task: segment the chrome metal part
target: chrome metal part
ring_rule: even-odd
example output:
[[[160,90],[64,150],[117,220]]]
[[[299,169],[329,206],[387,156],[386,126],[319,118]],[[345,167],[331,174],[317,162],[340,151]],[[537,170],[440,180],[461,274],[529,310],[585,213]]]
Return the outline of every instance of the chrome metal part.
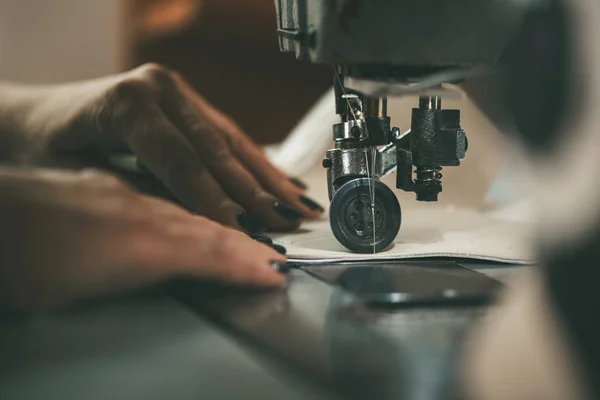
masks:
[[[343,183],[349,179],[368,176],[371,163],[370,156],[371,152],[365,152],[364,148],[351,148],[347,149],[333,149],[326,152],[326,160],[329,160],[328,165],[327,175],[329,198],[332,199],[335,193]]]
[[[380,179],[392,173],[397,167],[397,150],[396,145],[392,143],[377,150],[375,154],[375,161],[373,164],[371,148],[357,148],[335,149],[329,150],[326,154],[325,163],[328,167],[327,175],[329,195],[330,201],[341,185],[351,178],[372,176],[376,179]]]
[[[357,141],[366,140],[368,137],[366,126],[363,120],[350,120],[334,125],[333,132],[334,130],[334,141],[337,142],[349,140]]]

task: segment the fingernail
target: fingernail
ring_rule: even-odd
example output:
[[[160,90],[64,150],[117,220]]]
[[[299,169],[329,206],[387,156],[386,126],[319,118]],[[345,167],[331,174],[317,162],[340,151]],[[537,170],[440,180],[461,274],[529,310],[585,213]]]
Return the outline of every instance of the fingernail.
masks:
[[[286,263],[276,262],[272,262],[271,264],[271,268],[275,270],[276,272],[280,273],[285,274],[289,273],[290,269],[290,268]]]
[[[287,249],[283,246],[276,244],[272,244],[271,247],[279,253],[283,255],[286,255],[287,253]]]
[[[273,245],[273,242],[271,238],[263,234],[259,233],[252,233],[248,235],[254,240],[261,243],[271,246]]]
[[[277,202],[275,202],[273,206],[274,209],[283,217],[291,221],[295,221],[300,220],[303,216],[303,214],[299,211],[295,209],[288,205]]]
[[[297,178],[293,177],[291,179],[290,177],[290,182],[299,188],[304,190],[308,188],[308,187],[304,182]]]
[[[246,231],[250,233],[257,233],[265,230],[266,228],[264,224],[257,218],[245,212],[241,212],[238,216],[238,222],[241,227]]]
[[[321,212],[321,213],[325,211],[324,208],[317,203],[311,199],[304,196],[300,196],[300,201],[309,208],[313,211],[317,211]]]

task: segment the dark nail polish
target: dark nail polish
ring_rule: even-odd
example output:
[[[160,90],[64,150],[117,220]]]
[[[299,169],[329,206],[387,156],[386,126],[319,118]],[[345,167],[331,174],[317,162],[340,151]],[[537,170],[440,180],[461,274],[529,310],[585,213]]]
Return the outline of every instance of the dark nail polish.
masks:
[[[278,272],[284,274],[285,274],[289,273],[290,269],[290,268],[287,264],[278,262],[272,262],[271,264],[271,268],[272,268]]]
[[[265,225],[257,218],[245,212],[241,212],[238,216],[238,222],[241,227],[246,231],[250,233],[255,233],[263,231],[266,229]]]
[[[317,203],[311,199],[304,196],[300,196],[300,201],[309,208],[313,211],[317,211],[321,212],[321,213],[325,211],[324,208]]]
[[[271,246],[273,245],[273,242],[271,238],[263,234],[259,233],[252,233],[248,235],[254,240],[261,243]]]
[[[303,214],[299,211],[288,205],[277,202],[274,202],[273,208],[283,217],[291,221],[295,221],[299,220],[303,218]]]
[[[290,178],[290,182],[296,186],[301,189],[306,190],[308,187],[305,183],[300,180],[300,179],[293,177],[294,178]]]
[[[278,252],[283,255],[286,255],[287,253],[287,249],[283,246],[276,244],[272,244],[271,247]]]

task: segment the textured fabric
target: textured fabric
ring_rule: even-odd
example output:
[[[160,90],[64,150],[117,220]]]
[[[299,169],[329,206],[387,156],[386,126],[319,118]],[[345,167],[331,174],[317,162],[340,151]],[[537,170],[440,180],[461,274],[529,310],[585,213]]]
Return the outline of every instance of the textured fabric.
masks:
[[[533,224],[517,218],[502,218],[502,213],[487,213],[471,210],[427,205],[408,209],[404,214],[400,232],[395,242],[388,250],[375,254],[358,254],[350,252],[337,242],[332,233],[327,218],[305,224],[300,231],[294,233],[272,235],[276,242],[285,246],[291,259],[312,260],[400,259],[405,258],[440,257],[455,257],[527,264],[534,262],[536,258],[533,250],[532,239]],[[511,216],[516,216],[512,211]]]

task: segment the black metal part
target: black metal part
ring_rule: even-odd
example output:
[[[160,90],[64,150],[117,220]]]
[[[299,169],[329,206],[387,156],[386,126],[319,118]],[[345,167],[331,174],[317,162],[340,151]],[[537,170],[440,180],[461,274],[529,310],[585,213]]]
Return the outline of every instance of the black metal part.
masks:
[[[414,182],[417,201],[434,202],[438,200],[438,195],[442,190],[442,186],[441,182],[442,176],[440,167],[436,165],[426,166],[420,165],[415,168],[415,178]]]
[[[418,201],[438,201],[438,194],[442,191],[441,176],[441,166],[458,166],[465,156],[467,148],[467,141],[465,132],[460,125],[460,110],[442,110],[440,97],[420,97],[419,102],[419,108],[415,108],[412,113],[411,132],[408,136],[409,140],[404,138],[397,141],[398,164],[397,171],[397,188],[407,191],[415,191]],[[412,179],[412,166],[415,166],[415,180]]]
[[[525,10],[531,6],[530,2],[465,0],[460,2],[441,0],[401,1],[395,0],[380,1],[364,0],[329,1],[276,0],[278,15],[278,27],[303,31],[312,27],[318,31],[316,46],[308,52],[299,41],[283,40],[280,50],[294,52],[303,56],[308,55],[311,61],[333,65],[340,64],[360,67],[356,74],[372,77],[411,76],[410,72],[394,73],[393,69],[413,67],[419,69],[450,68],[480,66],[494,66],[521,23]],[[397,38],[413,38],[410,40],[401,40]]]
[[[414,154],[413,158],[416,165],[427,165],[458,166],[465,155],[464,132],[460,126],[460,110],[431,110],[419,108],[415,108],[412,113],[411,134],[411,150]]]
[[[399,141],[397,144],[397,173],[396,186],[400,189],[407,192],[414,191],[414,182],[412,176],[413,162],[411,150],[404,147],[407,143],[403,141]]]
[[[369,253],[382,251],[389,247],[397,236],[401,223],[401,212],[400,205],[394,193],[384,184],[379,181],[368,178],[356,178],[342,185],[333,197],[330,206],[330,223],[332,231],[337,240],[349,250],[360,253]],[[371,206],[370,184],[374,193],[374,212]],[[373,230],[373,215],[375,226]]]
[[[297,29],[277,29],[277,33],[279,37],[293,41],[306,46],[313,49],[316,45],[316,30],[311,29],[304,31]]]
[[[372,146],[385,145],[389,143],[389,135],[391,128],[391,121],[389,117],[367,117],[365,119],[367,126],[367,130],[369,135],[367,139],[362,143],[367,146]]]

